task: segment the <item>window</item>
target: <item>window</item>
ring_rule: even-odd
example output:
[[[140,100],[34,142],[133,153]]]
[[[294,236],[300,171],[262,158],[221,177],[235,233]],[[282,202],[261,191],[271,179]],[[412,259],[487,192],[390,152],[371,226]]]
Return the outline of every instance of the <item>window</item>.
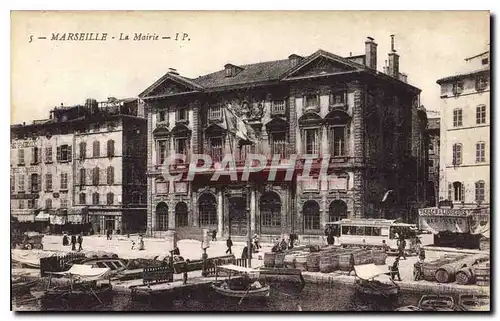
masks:
[[[429,152],[434,152],[434,143],[433,142],[429,142]]]
[[[86,203],[86,194],[84,193],[80,193],[79,196],[79,202],[81,205],[85,205]]]
[[[485,199],[485,182],[483,181],[477,181],[475,184],[475,198],[476,202],[483,202]]]
[[[210,120],[221,120],[222,118],[222,111],[220,106],[213,106],[209,109],[208,118]]]
[[[20,174],[18,177],[18,191],[20,192],[24,192],[25,190],[25,179],[23,174]]]
[[[114,203],[114,194],[110,192],[108,193],[107,194],[107,198],[106,196],[107,201],[107,205],[113,205]]]
[[[319,95],[315,94],[310,94],[312,95],[306,95],[304,99],[305,101],[304,106],[307,108],[311,108],[318,107],[319,105]]]
[[[316,230],[320,229],[320,212],[319,205],[317,202],[313,201],[308,201],[304,204],[303,208],[304,222],[304,228],[307,230]]]
[[[486,89],[488,85],[488,80],[487,76],[481,76],[477,78],[476,77],[476,82],[475,86],[477,91],[481,91]]]
[[[356,233],[356,228],[353,226],[347,226],[343,225],[342,228],[342,235],[355,235]]]
[[[168,194],[169,190],[169,181],[167,181],[162,179],[158,179],[155,181],[156,185],[156,194],[159,195],[164,195]]]
[[[432,159],[430,159],[428,163],[428,167],[430,168],[434,167],[434,160]]]
[[[53,161],[52,150],[52,146],[48,147],[46,147],[45,150],[45,163],[52,163]]]
[[[485,124],[486,122],[486,107],[485,105],[481,105],[476,107],[476,123],[479,124]]]
[[[456,109],[454,110],[453,111],[453,127],[459,127],[463,125],[462,118],[462,109]]]
[[[346,103],[346,92],[333,92],[335,93],[331,93],[329,98],[330,100],[330,106],[340,107],[345,105]]]
[[[464,199],[464,185],[460,182],[454,182],[453,185],[453,201],[457,202],[459,201],[463,201]]]
[[[48,210],[52,209],[52,199],[46,199],[45,202],[45,208]]]
[[[212,160],[212,162],[219,162],[222,160],[223,156],[223,141],[222,137],[211,137],[209,141],[209,149],[211,154]]]
[[[10,177],[10,189],[11,193],[14,193],[15,191],[15,177],[16,176],[12,175]]]
[[[343,126],[334,126],[336,127],[331,127],[330,132],[331,139],[330,142],[330,150],[331,154],[335,157],[345,156],[345,147],[346,143],[345,130],[346,128]]]
[[[20,199],[22,200],[19,200],[18,205],[19,205],[19,209],[24,209],[24,202],[25,204],[24,200]]]
[[[462,145],[460,144],[454,144],[453,147],[453,158],[452,163],[454,166],[461,165],[462,163]]]
[[[157,162],[158,165],[163,165],[164,162],[166,158],[167,150],[167,140],[158,140],[157,160]]]
[[[286,141],[286,134],[285,132],[282,132],[278,133],[272,133],[271,135],[272,143],[271,147],[272,151],[272,155],[280,155],[281,158],[286,158],[287,156],[287,147],[288,145]]]
[[[187,138],[176,138],[175,141],[175,150],[177,154],[181,154],[186,155],[187,153]]]
[[[99,141],[94,141],[93,144],[93,157],[100,157],[100,145]]]
[[[68,162],[72,160],[71,150],[72,150],[71,146],[67,145],[62,145],[57,147],[57,158],[58,162]]]
[[[50,192],[51,190],[52,192],[52,174],[49,173],[45,175],[46,191]]]
[[[32,159],[31,164],[38,164],[39,162],[39,148],[37,147],[33,147],[32,150]]]
[[[41,183],[40,175],[34,173],[30,175],[31,183],[31,191],[34,192],[38,192],[40,191]]]
[[[95,185],[99,185],[99,168],[97,167],[92,170],[92,184]]]
[[[37,200],[35,199],[28,199],[28,209],[34,209],[38,207],[37,204]]]
[[[165,111],[160,111],[158,114],[158,118],[159,122],[161,122],[165,121],[165,113],[166,115]]]
[[[113,185],[114,183],[114,167],[110,166],[107,169],[107,184],[109,185]]]
[[[476,145],[476,163],[480,163],[485,162],[485,143],[483,142],[478,142]]]
[[[79,150],[80,159],[85,159],[86,157],[86,150],[87,146],[85,142],[81,142],[79,145],[80,152]]]
[[[482,65],[488,65],[489,59],[487,58],[483,58],[481,61]]]
[[[68,188],[68,174],[66,173],[61,173],[61,177],[60,188],[62,190],[67,190]]]
[[[319,152],[319,147],[318,130],[316,129],[305,129],[304,132],[305,140],[304,138],[305,144],[305,154],[318,154]]]
[[[60,201],[60,207],[63,209],[67,209],[68,207],[68,199],[64,198],[61,198]]]
[[[85,186],[86,184],[86,170],[83,168],[81,168],[80,171],[80,184],[81,186]]]
[[[25,158],[24,149],[19,149],[18,152],[18,165],[24,165],[25,163]]]
[[[182,121],[187,120],[187,108],[180,108],[176,110],[176,121]]]
[[[458,81],[454,83],[453,82],[452,90],[454,95],[458,95],[458,94],[462,93],[463,89],[463,81]]]
[[[115,152],[114,153],[114,148],[115,144],[114,140],[108,140],[107,143],[107,157],[113,157]]]
[[[274,115],[285,115],[286,111],[286,100],[274,100],[273,102],[272,100],[271,110],[271,114]]]
[[[95,205],[99,205],[99,193],[95,192],[92,195],[92,204]]]

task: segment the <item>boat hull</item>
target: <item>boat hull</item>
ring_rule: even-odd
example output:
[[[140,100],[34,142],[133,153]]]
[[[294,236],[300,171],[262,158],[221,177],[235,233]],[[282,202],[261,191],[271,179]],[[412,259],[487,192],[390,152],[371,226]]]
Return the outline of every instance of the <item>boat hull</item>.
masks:
[[[87,301],[87,300],[96,301],[97,300],[96,296],[100,299],[102,299],[111,293],[112,287],[111,285],[105,285],[93,290],[93,292],[88,290],[74,290],[70,292],[66,288],[62,289],[49,289],[45,291],[43,298],[46,301],[54,301],[62,299],[70,300]]]
[[[12,283],[12,287],[11,285],[12,290],[12,294],[15,296],[21,295],[25,294],[30,293],[30,289],[35,285],[36,285],[37,281],[36,280],[34,281],[28,281],[24,282]]]
[[[270,296],[270,286],[266,285],[261,288],[248,291],[244,290],[235,290],[223,288],[218,284],[212,284],[211,287],[215,292],[219,294],[227,297],[238,298],[264,298]]]
[[[368,295],[381,296],[379,295],[386,296],[396,296],[399,292],[399,287],[396,285],[387,284],[370,282],[364,283],[358,281],[355,285],[355,289],[358,293]]]

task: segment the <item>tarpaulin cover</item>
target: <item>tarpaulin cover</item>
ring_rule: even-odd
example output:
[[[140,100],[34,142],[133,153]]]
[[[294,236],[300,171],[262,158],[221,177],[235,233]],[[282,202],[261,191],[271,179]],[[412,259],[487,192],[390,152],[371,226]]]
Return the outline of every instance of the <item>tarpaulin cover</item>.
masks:
[[[109,275],[112,269],[106,268],[94,268],[90,265],[73,264],[69,270],[62,272],[53,272],[53,274],[62,275],[69,277],[70,276],[78,278],[82,280],[89,281],[94,281],[106,279]]]
[[[41,212],[35,217],[35,221],[48,221],[50,220],[50,216],[48,213],[44,212]]]
[[[59,252],[52,252],[41,250],[31,250],[29,251],[25,250],[13,249],[11,252],[12,263],[20,263],[35,268],[40,268],[40,258],[50,257],[58,255],[64,255]]]
[[[360,278],[365,280],[369,280],[375,277],[386,274],[389,271],[386,269],[384,269],[380,266],[373,264],[366,264],[362,265],[355,265],[354,268],[356,275]]]

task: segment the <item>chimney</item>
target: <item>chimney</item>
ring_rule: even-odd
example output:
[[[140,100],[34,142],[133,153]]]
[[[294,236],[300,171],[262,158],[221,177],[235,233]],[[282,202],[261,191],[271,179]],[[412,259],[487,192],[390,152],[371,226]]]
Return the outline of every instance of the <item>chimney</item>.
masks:
[[[385,60],[385,63],[383,67],[383,73],[386,74],[388,73],[388,62],[389,61]]]
[[[171,68],[169,68],[169,72],[168,73],[176,75],[179,75],[179,72],[178,74],[177,69]]]
[[[296,54],[293,54],[288,57],[288,58],[291,62],[292,63],[292,67],[294,67],[300,63],[300,61],[304,58]]]
[[[388,63],[387,74],[394,78],[399,79],[399,56],[394,48],[394,35],[391,35],[391,51],[388,55]]]
[[[367,67],[375,70],[377,69],[377,45],[374,41],[374,38],[370,37],[367,37],[367,41],[366,39],[365,44],[366,65]]]

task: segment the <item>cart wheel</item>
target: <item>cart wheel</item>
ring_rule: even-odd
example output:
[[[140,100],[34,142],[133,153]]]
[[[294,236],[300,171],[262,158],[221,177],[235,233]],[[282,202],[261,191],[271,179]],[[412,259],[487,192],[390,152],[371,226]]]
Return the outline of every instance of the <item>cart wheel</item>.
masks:
[[[32,250],[33,247],[32,244],[29,243],[24,245],[25,249],[30,250]]]

